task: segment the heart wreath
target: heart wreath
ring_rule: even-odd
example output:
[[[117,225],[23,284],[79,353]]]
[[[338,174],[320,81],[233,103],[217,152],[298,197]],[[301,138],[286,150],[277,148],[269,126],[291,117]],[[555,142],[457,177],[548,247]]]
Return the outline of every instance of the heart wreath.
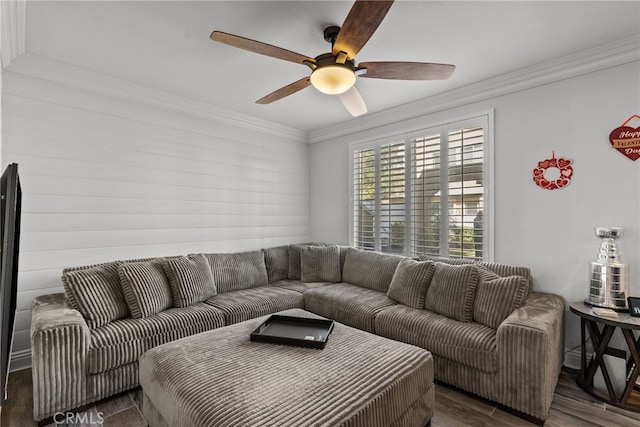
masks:
[[[552,158],[538,162],[537,167],[533,169],[533,181],[539,186],[544,189],[551,190],[560,189],[566,187],[571,182],[571,178],[573,174],[573,169],[571,165],[572,161],[564,158],[555,158],[555,153],[552,151]],[[559,170],[559,177],[554,180],[545,178],[545,172],[552,167]]]

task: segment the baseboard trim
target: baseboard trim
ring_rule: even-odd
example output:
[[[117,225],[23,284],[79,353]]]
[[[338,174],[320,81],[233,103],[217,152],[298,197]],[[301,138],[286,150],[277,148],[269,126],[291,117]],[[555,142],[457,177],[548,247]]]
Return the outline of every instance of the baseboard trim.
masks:
[[[27,369],[31,367],[31,349],[22,350],[18,351],[12,353],[10,367],[9,372],[19,371],[22,370]]]

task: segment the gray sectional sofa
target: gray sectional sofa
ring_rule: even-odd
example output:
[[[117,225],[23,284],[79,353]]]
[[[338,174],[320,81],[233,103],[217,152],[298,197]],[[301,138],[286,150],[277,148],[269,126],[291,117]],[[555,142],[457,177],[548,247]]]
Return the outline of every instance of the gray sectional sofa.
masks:
[[[34,419],[39,422],[61,411],[70,410],[138,386],[138,359],[152,347],[201,332],[291,308],[300,308],[378,335],[429,349],[435,360],[435,378],[543,421],[548,415],[562,361],[564,299],[555,295],[531,292],[531,276],[528,268],[436,257],[410,258],[333,245],[309,245],[297,244],[239,253],[220,253],[122,261],[65,269],[61,278],[66,293],[40,296],[33,300],[31,334],[34,401]]]

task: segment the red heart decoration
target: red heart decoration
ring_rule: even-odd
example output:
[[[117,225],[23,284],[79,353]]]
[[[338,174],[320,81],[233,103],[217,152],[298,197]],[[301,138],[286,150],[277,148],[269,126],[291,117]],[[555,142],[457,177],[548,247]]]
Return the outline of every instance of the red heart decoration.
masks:
[[[537,163],[539,164],[537,165],[541,168],[545,169],[549,167],[549,160],[545,160],[545,161]]]
[[[570,181],[568,179],[562,178],[558,178],[560,179],[556,180],[557,188],[562,188],[568,185]]]
[[[561,169],[562,169],[570,165],[571,161],[566,159],[560,158],[561,159],[557,159],[557,166]]]
[[[534,176],[540,176],[544,175],[545,170],[541,168],[535,168],[533,171]]]
[[[557,167],[557,162],[555,158],[551,158],[553,159],[550,159],[549,163],[549,167]]]
[[[611,145],[618,151],[630,159],[634,161],[640,158],[640,127],[636,128],[632,128],[628,126],[622,126],[615,129],[610,133],[609,138]]]

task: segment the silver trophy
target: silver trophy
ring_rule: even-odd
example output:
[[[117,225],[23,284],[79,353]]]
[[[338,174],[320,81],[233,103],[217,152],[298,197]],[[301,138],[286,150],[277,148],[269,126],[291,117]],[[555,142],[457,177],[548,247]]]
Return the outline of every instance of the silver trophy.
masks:
[[[589,298],[584,302],[592,306],[608,308],[618,311],[628,311],[626,296],[628,289],[628,273],[627,266],[622,263],[619,254],[615,241],[622,236],[622,228],[616,227],[605,228],[603,227],[595,227],[595,234],[603,240],[600,249],[597,261],[591,262],[590,269],[590,285]]]

